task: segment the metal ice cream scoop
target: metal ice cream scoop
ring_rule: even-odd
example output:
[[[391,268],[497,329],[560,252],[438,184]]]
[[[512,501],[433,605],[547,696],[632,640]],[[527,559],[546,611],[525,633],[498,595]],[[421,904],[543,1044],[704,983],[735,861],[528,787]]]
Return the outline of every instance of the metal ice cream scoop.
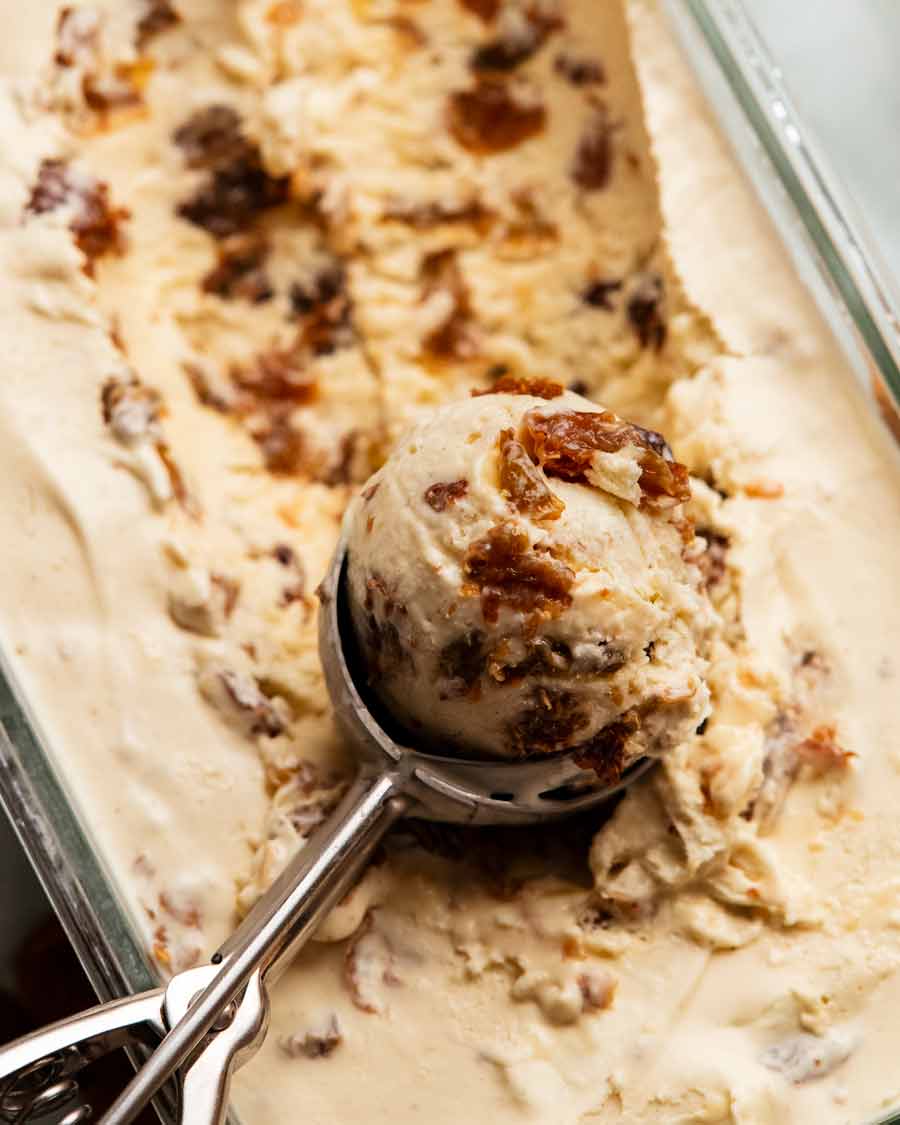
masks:
[[[173,1078],[178,1093],[174,1120],[191,1125],[217,1125],[225,1120],[231,1075],[259,1049],[268,1023],[267,988],[284,970],[321,921],[353,885],[378,842],[400,816],[474,825],[533,823],[578,812],[607,800],[651,767],[648,759],[633,764],[615,785],[603,785],[568,753],[515,762],[469,760],[421,753],[391,736],[365,700],[365,676],[355,667],[346,593],[346,534],[342,536],[320,591],[319,650],[338,726],[358,754],[359,772],[340,804],[311,837],[210,962],[175,975],[164,988],[103,1005],[25,1037],[0,1050],[0,1121],[26,1122],[56,1107],[61,1125],[86,1121],[90,1111],[67,1100],[76,1091],[70,1075],[111,1048],[139,1044],[153,1048],[145,1064],[102,1119],[100,1125],[127,1125]]]

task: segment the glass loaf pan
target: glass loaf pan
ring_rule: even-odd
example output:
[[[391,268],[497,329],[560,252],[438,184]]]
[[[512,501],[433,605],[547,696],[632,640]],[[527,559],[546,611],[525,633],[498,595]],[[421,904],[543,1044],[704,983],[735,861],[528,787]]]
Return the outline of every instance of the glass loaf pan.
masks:
[[[889,279],[862,224],[793,110],[780,74],[740,0],[662,0],[671,24],[722,128],[784,242],[799,272],[873,404],[900,438],[900,342]],[[0,799],[98,995],[104,1000],[156,986],[158,979],[139,935],[56,765],[53,750],[15,677],[7,655],[0,650]],[[871,1125],[900,1125],[899,1108]]]

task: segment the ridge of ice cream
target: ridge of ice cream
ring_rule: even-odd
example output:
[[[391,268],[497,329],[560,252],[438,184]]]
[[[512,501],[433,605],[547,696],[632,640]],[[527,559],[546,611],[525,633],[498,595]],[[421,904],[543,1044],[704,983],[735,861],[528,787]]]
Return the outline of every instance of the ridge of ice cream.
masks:
[[[407,432],[352,509],[348,542],[348,577],[352,618],[374,689],[398,720],[437,750],[512,758],[574,749],[602,777],[613,780],[638,755],[659,755],[692,735],[709,710],[704,643],[711,617],[696,567],[688,560],[694,532],[682,509],[691,494],[687,475],[660,435],[628,423],[548,380],[529,382],[506,377],[494,390],[440,408]]]

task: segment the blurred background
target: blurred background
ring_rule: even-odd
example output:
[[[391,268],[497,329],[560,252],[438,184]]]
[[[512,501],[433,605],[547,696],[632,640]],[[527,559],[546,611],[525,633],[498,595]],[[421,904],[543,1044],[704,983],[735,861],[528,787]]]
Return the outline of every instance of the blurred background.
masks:
[[[844,182],[894,277],[900,279],[900,144],[896,143],[900,116],[900,80],[897,67],[897,45],[900,40],[900,4],[892,0],[744,0],[783,74],[784,80],[831,167]]]
[[[894,276],[900,278],[900,146],[895,135],[900,117],[900,80],[897,76],[897,44],[900,40],[900,4],[895,0],[801,0],[787,5],[783,0],[745,0],[783,73],[788,87],[819,146],[853,198]],[[90,990],[4,817],[0,818],[0,1042],[93,1001]]]

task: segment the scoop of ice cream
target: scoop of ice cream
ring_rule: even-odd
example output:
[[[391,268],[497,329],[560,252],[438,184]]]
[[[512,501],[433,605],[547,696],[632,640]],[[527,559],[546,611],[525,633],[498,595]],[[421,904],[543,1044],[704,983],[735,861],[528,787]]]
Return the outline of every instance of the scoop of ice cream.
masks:
[[[659,755],[691,735],[708,711],[703,640],[710,619],[695,567],[687,561],[692,531],[681,506],[690,497],[689,478],[660,435],[629,423],[553,383],[505,380],[494,391],[443,407],[409,431],[360,495],[349,517],[348,578],[354,628],[377,696],[419,741],[437,752],[511,758],[575,749],[602,777],[614,777],[637,755]]]

